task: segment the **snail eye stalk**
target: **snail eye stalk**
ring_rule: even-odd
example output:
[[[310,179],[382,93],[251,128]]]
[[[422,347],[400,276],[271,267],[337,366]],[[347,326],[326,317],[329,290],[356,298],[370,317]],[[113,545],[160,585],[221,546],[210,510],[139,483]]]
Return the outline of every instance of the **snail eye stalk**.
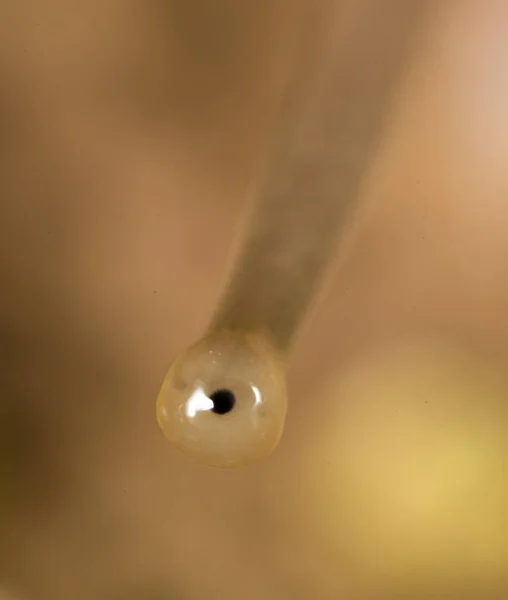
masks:
[[[220,467],[240,466],[261,459],[270,454],[279,441],[283,430],[286,411],[286,392],[284,363],[268,340],[258,335],[246,335],[241,332],[224,332],[210,335],[178,357],[172,365],[163,384],[157,402],[157,419],[165,436],[188,455],[201,462]]]
[[[330,264],[351,208],[356,204],[361,185],[374,156],[393,87],[404,70],[404,61],[411,58],[410,45],[430,0],[381,0],[367,3],[309,3],[318,8],[305,23],[292,84],[288,86],[286,108],[256,206],[234,269],[205,338],[180,355],[171,365],[157,400],[157,418],[164,435],[187,454],[207,464],[224,467],[246,464],[265,457],[275,448],[282,434],[286,412],[285,366],[289,350],[310,304],[316,296],[324,272]]]

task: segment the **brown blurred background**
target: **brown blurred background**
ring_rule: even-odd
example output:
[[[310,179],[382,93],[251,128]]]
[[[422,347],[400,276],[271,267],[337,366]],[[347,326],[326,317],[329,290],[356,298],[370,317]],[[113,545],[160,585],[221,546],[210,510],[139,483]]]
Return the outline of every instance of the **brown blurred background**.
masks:
[[[170,358],[201,334],[218,297],[249,184],[272,126],[295,38],[300,3],[290,1],[184,0],[144,2],[133,0],[30,0],[0,3],[0,374],[2,385],[1,427],[4,464],[0,576],[5,588],[22,600],[182,600],[209,599],[282,600],[503,599],[508,597],[508,432],[505,371],[508,361],[508,116],[508,4],[495,0],[437,1],[407,72],[348,240],[340,253],[334,277],[296,347],[289,376],[291,408],[284,441],[271,460],[244,471],[222,472],[192,464],[167,445],[156,427],[153,401]]]

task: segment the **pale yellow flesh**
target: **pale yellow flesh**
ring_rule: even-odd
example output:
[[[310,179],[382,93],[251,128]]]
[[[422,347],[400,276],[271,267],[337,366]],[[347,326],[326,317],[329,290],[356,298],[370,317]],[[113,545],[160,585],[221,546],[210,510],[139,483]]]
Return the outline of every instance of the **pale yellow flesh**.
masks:
[[[400,0],[387,12],[381,2],[375,6],[361,1],[344,13],[340,2],[321,5],[310,15],[293,81],[288,89],[272,154],[268,158],[266,171],[258,190],[258,200],[233,272],[205,337],[176,360],[166,377],[157,402],[158,421],[166,437],[192,457],[215,466],[237,466],[268,456],[279,440],[284,426],[286,408],[285,371],[284,360],[333,254],[349,210],[357,199],[362,181],[374,154],[392,93],[408,55],[424,2],[407,3]],[[244,404],[223,416],[202,409],[197,418],[190,406],[198,394],[211,394],[215,389],[231,387],[242,381],[257,389],[263,400],[263,420],[258,419],[258,404],[247,417]],[[262,340],[256,350],[244,343],[246,339]],[[176,380],[184,371],[186,380],[178,387]],[[344,49],[359,48],[358,54],[347,54]],[[334,194],[335,188],[343,191],[340,198]]]
[[[281,438],[286,412],[286,390],[284,365],[281,359],[263,336],[244,335],[239,332],[222,332],[221,334],[208,336],[190,348],[174,361],[160,391],[157,403],[157,417],[159,425],[167,438],[191,457],[213,466],[224,467],[233,467],[250,463],[263,458],[275,448]],[[213,404],[209,397],[214,391],[225,389],[233,393],[236,399],[235,409],[226,414],[215,414],[211,408]]]

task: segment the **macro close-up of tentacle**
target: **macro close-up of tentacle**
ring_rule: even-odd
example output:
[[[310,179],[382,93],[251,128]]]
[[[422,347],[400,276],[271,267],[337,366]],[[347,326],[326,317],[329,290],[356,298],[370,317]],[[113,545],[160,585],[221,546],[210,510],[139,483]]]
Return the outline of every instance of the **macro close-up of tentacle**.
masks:
[[[498,0],[11,0],[0,5],[0,600],[409,600],[505,600],[508,596],[508,236],[506,155],[508,151],[508,9]]]
[[[289,348],[326,272],[370,166],[397,88],[413,53],[415,42],[424,21],[429,2],[382,4],[362,1],[347,7],[338,2],[318,3],[310,12],[297,54],[296,64],[283,99],[280,120],[258,184],[254,188],[254,202],[245,231],[245,238],[205,339],[181,356],[171,367],[158,399],[158,421],[167,437],[194,456],[217,466],[238,465],[261,457],[272,450],[282,433],[287,401],[284,381]],[[244,386],[246,390],[226,411],[217,412],[212,395],[225,388],[235,398],[234,385]],[[200,407],[189,411],[189,405]]]

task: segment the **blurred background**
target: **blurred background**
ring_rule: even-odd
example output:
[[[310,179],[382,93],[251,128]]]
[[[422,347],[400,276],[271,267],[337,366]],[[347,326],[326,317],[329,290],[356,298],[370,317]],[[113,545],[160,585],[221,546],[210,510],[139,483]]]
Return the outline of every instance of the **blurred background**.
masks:
[[[266,147],[293,52],[302,1],[159,0],[28,0],[0,5],[0,294],[1,461],[0,580],[8,600],[186,600],[209,599],[282,600],[505,599],[508,595],[508,195],[508,4],[497,0],[437,0],[404,77],[375,162],[331,280],[296,346],[289,375],[291,409],[283,442],[270,460],[243,471],[221,472],[191,463],[165,443],[154,420],[154,401],[169,360],[203,332],[220,292],[250,183]]]

